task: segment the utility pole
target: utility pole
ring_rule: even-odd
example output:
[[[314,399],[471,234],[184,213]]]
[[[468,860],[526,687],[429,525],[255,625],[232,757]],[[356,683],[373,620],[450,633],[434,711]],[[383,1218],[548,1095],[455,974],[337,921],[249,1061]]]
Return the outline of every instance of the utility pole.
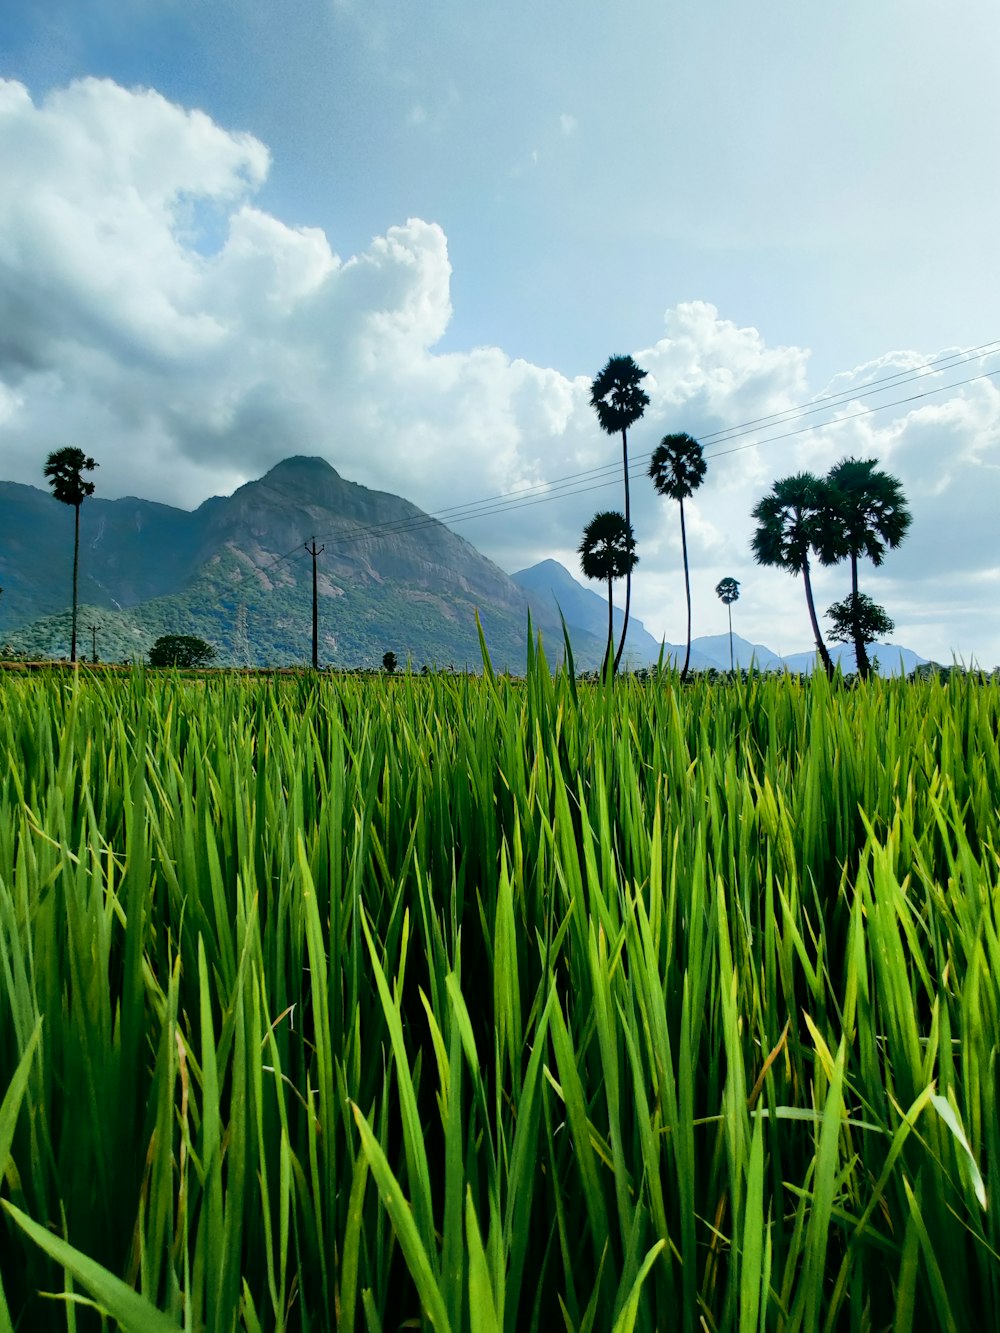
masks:
[[[99,627],[93,623],[87,626],[92,635],[92,653],[91,662],[92,664],[97,662],[96,640],[96,634]]]
[[[314,670],[318,670],[318,607],[317,556],[325,550],[325,546],[316,547],[315,535],[310,543],[305,544],[305,548],[312,558],[312,666]]]

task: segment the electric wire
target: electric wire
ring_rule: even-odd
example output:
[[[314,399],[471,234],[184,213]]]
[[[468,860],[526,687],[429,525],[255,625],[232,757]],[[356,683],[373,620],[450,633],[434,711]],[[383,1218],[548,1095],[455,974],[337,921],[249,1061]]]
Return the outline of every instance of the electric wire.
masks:
[[[598,468],[583,471],[502,495],[444,509],[357,528],[348,533],[323,535],[322,541],[334,547],[415,530],[436,524],[447,527],[617,485],[621,475],[619,463],[609,463]],[[782,440],[917,401],[972,383],[1000,376],[999,368],[885,403],[864,407],[854,412],[733,447],[706,452],[706,459],[716,458]],[[815,406],[803,405],[798,417],[788,416],[793,409],[702,436],[702,443],[728,443],[745,435],[759,433],[760,423],[785,424],[819,410],[838,407],[842,394]],[[645,475],[644,464],[652,455],[648,452],[631,455],[629,479]],[[903,382],[915,382],[924,377],[925,366],[912,368]],[[879,390],[870,385],[864,393],[850,392],[845,401],[854,401]],[[973,353],[962,354],[967,361],[992,354],[973,349]],[[1000,348],[1000,339],[994,344],[984,344],[988,349]],[[900,379],[901,373],[885,379]],[[958,354],[954,354],[944,360],[954,360]]]
[[[861,390],[845,389],[806,403],[700,436],[703,446],[746,434],[754,428],[782,424],[785,419],[795,419],[831,409],[844,402],[849,402],[885,391],[888,385],[896,380],[911,381],[919,379],[928,371],[936,375],[957,367],[945,363],[979,360],[1000,351],[1000,338],[967,350],[944,354],[932,360],[876,380]],[[532,492],[542,491],[550,496],[577,480],[592,479],[608,472],[618,475],[619,465],[614,462],[522,488],[516,492],[511,492],[462,503],[433,511],[427,515],[447,523],[468,511],[498,502],[521,500]],[[647,460],[651,453],[634,455],[637,460]],[[955,386],[940,386],[939,391]],[[374,524],[372,530],[382,527]]]

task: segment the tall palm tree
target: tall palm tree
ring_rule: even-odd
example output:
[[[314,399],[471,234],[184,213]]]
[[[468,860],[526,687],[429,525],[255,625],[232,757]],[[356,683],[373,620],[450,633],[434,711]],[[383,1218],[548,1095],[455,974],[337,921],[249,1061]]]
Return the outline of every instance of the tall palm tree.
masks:
[[[621,434],[622,442],[625,509],[624,520],[630,533],[631,527],[627,429],[642,417],[650,401],[649,396],[641,387],[641,381],[648,373],[637,365],[631,356],[616,355],[611,357],[591,385],[591,404],[596,411],[601,428],[610,435]],[[631,569],[626,574],[626,588],[624,616],[620,642],[615,657],[613,670],[617,671],[623,653],[629,620],[631,585]]]
[[[810,473],[802,472],[775,482],[770,493],[757,503],[751,514],[758,524],[751,543],[756,562],[762,565],[783,568],[792,573],[802,573],[809,615],[818,653],[829,678],[834,674],[833,664],[820,632],[811,585],[809,555],[810,549],[821,550],[831,560],[837,548],[829,526],[830,502],[829,490],[825,483]]]
[[[579,549],[583,574],[590,579],[607,580],[609,608],[608,643],[602,667],[602,676],[607,673],[614,649],[613,608],[612,596],[614,579],[628,576],[638,562],[632,530],[622,514],[616,511],[603,511],[596,514],[585,529]],[[617,668],[617,657],[611,668],[613,675]]]
[[[720,599],[727,607],[729,619],[729,629],[731,672],[734,671],[733,637],[732,630],[731,605],[740,597],[740,583],[732,577],[725,577],[716,585],[715,592]]]
[[[699,487],[707,471],[701,444],[687,433],[665,435],[652,455],[648,471],[657,492],[678,502],[680,511],[682,546],[687,606],[687,636],[686,653],[681,676],[682,682],[687,679],[691,645],[691,601],[689,571],[683,501]]]
[[[833,494],[833,515],[842,548],[841,559],[847,554],[851,563],[851,607],[857,609],[852,636],[859,675],[866,680],[871,669],[866,646],[863,604],[859,599],[858,578],[858,558],[865,554],[877,568],[883,563],[886,549],[899,547],[912,522],[899,479],[878,469],[876,459],[859,459],[851,457],[841,460],[827,473],[826,482]]]
[[[44,467],[44,473],[57,500],[74,508],[75,515],[72,590],[72,622],[70,662],[75,663],[77,659],[77,617],[80,509],[84,499],[94,494],[95,484],[82,477],[83,471],[93,471],[98,465],[93,458],[87,456],[77,447],[65,447],[49,454]]]

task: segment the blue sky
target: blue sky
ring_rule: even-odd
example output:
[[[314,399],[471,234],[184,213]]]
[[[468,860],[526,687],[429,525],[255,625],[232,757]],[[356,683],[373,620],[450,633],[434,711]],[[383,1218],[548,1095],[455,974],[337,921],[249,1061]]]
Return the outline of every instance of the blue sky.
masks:
[[[647,453],[666,429],[714,432],[1000,337],[997,276],[1000,11],[994,3],[767,4],[505,4],[228,0],[19,0],[0,11],[0,77],[9,81],[0,153],[18,190],[0,209],[0,311],[12,331],[0,344],[0,474],[36,481],[38,454],[69,429],[102,459],[101,493],[136,491],[187,505],[237,484],[292,451],[322,452],[351,479],[403,493],[429,510],[570,474],[613,457],[586,406],[587,384],[611,352],[644,353],[656,385],[635,449]],[[991,610],[1000,576],[992,531],[1000,490],[997,378],[957,387],[935,398],[717,460],[693,513],[692,556],[704,613],[695,632],[718,632],[725,620],[710,591],[724,573],[744,577],[743,632],[788,651],[809,643],[797,586],[748,562],[749,508],[777,475],[871,452],[902,477],[915,506],[913,535],[869,585],[897,618],[897,638],[927,655],[1000,657]],[[568,563],[592,507],[616,502],[601,491],[460,529],[509,570],[550,554]],[[674,513],[650,495],[635,511],[643,563],[634,603],[651,630],[676,641],[682,624]],[[843,594],[836,572],[821,577],[820,604]],[[1000,369],[998,357],[977,361],[968,374]]]

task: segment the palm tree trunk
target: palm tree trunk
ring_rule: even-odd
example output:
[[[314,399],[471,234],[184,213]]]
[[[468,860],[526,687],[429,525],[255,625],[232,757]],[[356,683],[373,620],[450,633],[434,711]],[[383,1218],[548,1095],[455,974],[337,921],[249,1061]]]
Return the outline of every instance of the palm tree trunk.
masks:
[[[613,672],[617,672],[623,654],[629,619],[631,584],[631,568],[626,573],[625,603],[623,625],[621,633],[621,637],[614,660]],[[630,514],[630,501],[627,438],[626,428],[622,428],[622,434],[626,532],[631,535]]]
[[[70,661],[75,664],[77,660],[77,618],[78,596],[78,567],[80,504],[75,504],[74,509],[75,517],[72,595],[72,620]]]
[[[857,553],[852,551],[851,556],[852,588],[852,627],[856,658],[856,667],[861,678],[866,681],[869,677],[871,668],[865,644],[858,631],[857,609],[858,605],[858,584]]]
[[[682,540],[682,550],[685,578],[685,585],[687,609],[687,630],[686,653],[680,681],[686,681],[688,674],[691,645],[691,633],[692,623],[690,586],[686,538],[686,530],[683,506],[683,499],[679,500]]]
[[[802,570],[810,619],[818,652],[829,679],[833,680],[834,672],[833,664],[820,632],[811,585],[808,560],[806,557],[803,561]]]
[[[612,598],[613,588],[613,579],[609,576],[608,583],[609,617],[608,638],[608,642],[606,651],[602,665],[602,678],[607,674],[608,664],[611,659],[614,648],[613,613],[613,602]]]
[[[731,673],[734,673],[734,665],[733,642],[732,632],[731,609],[731,604],[727,604],[727,608],[729,621],[730,658],[731,660]]]

